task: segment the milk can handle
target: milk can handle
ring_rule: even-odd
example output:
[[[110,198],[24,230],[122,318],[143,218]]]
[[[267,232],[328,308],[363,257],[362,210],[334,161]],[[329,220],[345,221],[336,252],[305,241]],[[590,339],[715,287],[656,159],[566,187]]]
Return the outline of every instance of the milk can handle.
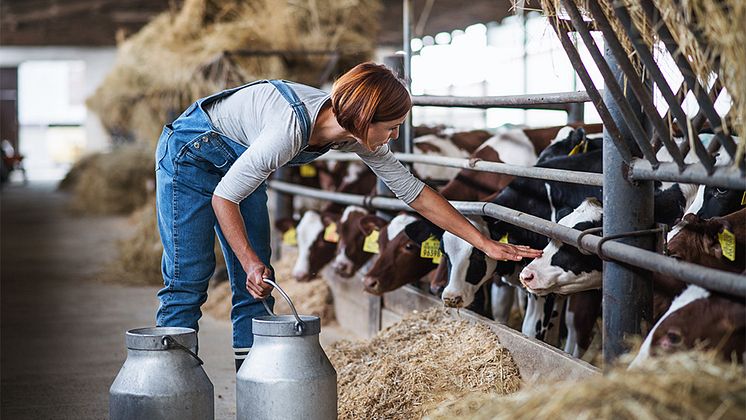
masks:
[[[188,348],[184,346],[170,336],[167,335],[162,337],[162,344],[168,349],[172,349],[174,348],[182,350],[186,352],[199,362],[199,365],[203,365],[204,363],[197,355]]]
[[[298,314],[295,307],[290,298],[285,292],[277,283],[272,280],[268,278],[263,278],[264,282],[268,283],[278,290],[283,297],[287,302],[291,309],[296,320],[295,327],[298,333],[302,333],[305,328],[305,323],[301,319]],[[276,316],[271,309],[264,299],[262,299],[262,303],[264,304],[265,308],[271,316]]]

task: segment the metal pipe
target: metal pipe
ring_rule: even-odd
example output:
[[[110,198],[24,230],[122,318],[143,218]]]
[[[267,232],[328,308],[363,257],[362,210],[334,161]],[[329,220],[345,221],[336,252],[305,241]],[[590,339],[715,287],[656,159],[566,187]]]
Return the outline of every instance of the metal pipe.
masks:
[[[411,60],[412,56],[411,45],[414,10],[413,0],[403,0],[403,50],[404,54],[403,63],[403,78],[407,87],[411,94],[411,82],[412,78],[411,71]],[[401,136],[403,140],[403,151],[407,153],[412,153],[413,149],[413,125],[411,111],[402,126]]]
[[[625,122],[644,157],[652,163],[654,167],[657,167],[658,162],[648,137],[631,107],[627,101],[623,91],[616,79],[610,67],[599,50],[579,11],[573,1],[567,0],[561,0],[561,1],[569,15],[574,27],[581,37],[603,78],[605,83],[605,88],[616,103],[619,109],[623,121]]]
[[[614,241],[607,241],[601,247],[602,253],[607,257],[651,271],[669,275],[689,283],[698,285],[712,290],[739,296],[746,296],[746,276],[703,267],[698,265],[678,260],[659,254]],[[489,216],[561,241],[575,247],[582,232],[534,216],[492,203],[455,201],[450,203],[461,212],[468,215]],[[367,197],[359,195],[332,192],[301,186],[279,181],[268,181],[271,189],[291,194],[309,196],[344,204],[398,211],[413,211],[410,207],[398,199],[379,197]],[[585,250],[595,253],[600,237],[584,234],[580,244]]]
[[[603,332],[603,355],[607,366],[629,350],[626,338],[629,334],[642,334],[644,322],[651,327],[653,319],[652,283],[645,280],[640,270],[614,261],[603,261],[603,302],[602,306]],[[604,211],[603,230],[605,237],[626,232],[648,229],[654,226],[654,186],[652,181],[631,182],[624,177],[626,165],[620,154],[610,143],[608,136],[604,136],[603,160],[604,174],[603,207]],[[613,70],[611,83],[623,83],[624,76],[607,41],[604,56],[609,68]],[[640,111],[640,107],[634,97],[626,97],[616,101],[620,108],[609,107],[611,114],[618,120],[626,107]],[[654,242],[650,236],[629,238],[621,240],[636,247],[650,250],[654,249]],[[620,127],[623,136],[628,138],[633,135],[629,127]],[[632,115],[636,122],[643,115]],[[606,89],[610,94],[613,89]]]
[[[629,28],[629,37],[637,54],[656,83],[662,95],[668,104],[670,110],[676,119],[683,134],[685,139],[689,142],[694,144],[695,151],[700,161],[705,167],[708,173],[712,172],[714,165],[714,160],[706,151],[701,143],[697,140],[689,138],[688,128],[688,119],[686,113],[684,112],[678,99],[674,94],[664,76],[660,70],[652,54],[648,49],[647,45],[641,39],[638,32],[635,30],[629,14],[625,8],[619,6],[614,8],[614,12],[624,27]],[[684,97],[688,88],[683,87]]]
[[[669,182],[692,183],[741,190],[746,190],[746,178],[744,178],[739,170],[732,165],[722,166],[716,166],[712,174],[708,174],[706,170],[699,164],[687,164],[682,172],[674,163],[662,163],[657,169],[653,169],[647,161],[643,159],[635,159],[630,163],[628,175],[629,179],[635,181],[649,180]]]
[[[719,139],[722,145],[733,159],[736,155],[736,147],[735,143],[729,134],[723,131],[722,122],[720,117],[717,113],[712,102],[707,94],[708,90],[704,89],[697,80],[696,75],[686,58],[680,53],[679,48],[664,22],[656,22],[656,17],[660,15],[655,5],[649,0],[640,0],[645,15],[652,28],[656,28],[660,38],[676,63],[685,81],[692,91],[699,105],[704,111],[714,132]],[[743,163],[739,163],[739,168],[742,164]]]
[[[596,24],[602,31],[607,47],[613,54],[619,67],[626,77],[626,83],[632,90],[643,110],[647,119],[651,122],[654,129],[653,135],[659,137],[669,152],[674,162],[683,170],[684,160],[677,145],[673,140],[667,125],[662,120],[653,102],[651,91],[647,90],[617,37],[609,21],[602,10],[597,0],[592,0],[587,3]]]
[[[565,92],[541,94],[534,94],[476,97],[419,95],[413,96],[413,104],[419,106],[440,106],[455,107],[478,108],[490,108],[494,107],[505,108],[528,108],[545,109],[568,110],[567,104],[576,103],[582,103],[591,101],[589,94],[582,91],[575,92]]]
[[[613,140],[614,144],[627,162],[631,161],[633,157],[628,146],[622,138],[616,123],[611,116],[601,94],[594,84],[584,65],[579,53],[570,39],[566,31],[556,18],[551,21],[550,25],[555,31],[569,59],[599,114],[603,122],[604,128],[609,134]]]
[[[460,168],[478,171],[497,173],[530,178],[595,186],[603,186],[603,174],[582,172],[540,167],[527,167],[487,161],[474,161],[467,159],[415,154],[407,154],[395,153],[395,157],[401,162],[418,163]],[[329,152],[318,159],[346,161],[360,160],[358,156],[353,153]]]

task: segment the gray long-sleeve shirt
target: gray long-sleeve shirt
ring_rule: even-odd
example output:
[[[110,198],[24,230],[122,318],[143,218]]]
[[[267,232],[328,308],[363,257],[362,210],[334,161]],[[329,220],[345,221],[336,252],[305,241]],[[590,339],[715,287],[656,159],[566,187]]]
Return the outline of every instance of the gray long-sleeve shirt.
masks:
[[[226,136],[249,147],[236,161],[216,187],[214,194],[238,204],[256,189],[274,171],[294,158],[302,150],[302,135],[300,125],[292,108],[275,87],[267,82],[247,87],[205,106],[206,111],[213,124]],[[336,150],[354,152],[383,180],[396,196],[408,204],[415,200],[424,187],[424,183],[415,177],[395,158],[386,144],[375,151],[370,151],[355,141],[335,145]],[[291,83],[292,88],[308,109],[312,127],[322,107],[330,98],[329,93],[301,84]]]

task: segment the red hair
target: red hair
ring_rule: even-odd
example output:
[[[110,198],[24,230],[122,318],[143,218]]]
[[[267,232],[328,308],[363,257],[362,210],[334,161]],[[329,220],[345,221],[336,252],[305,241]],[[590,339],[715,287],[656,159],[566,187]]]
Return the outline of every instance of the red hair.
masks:
[[[333,85],[331,96],[333,112],[340,126],[367,144],[367,132],[371,123],[376,122],[397,120],[405,116],[410,110],[412,106],[411,98],[403,81],[396,76],[388,67],[370,62],[365,62],[356,66],[337,79]]]

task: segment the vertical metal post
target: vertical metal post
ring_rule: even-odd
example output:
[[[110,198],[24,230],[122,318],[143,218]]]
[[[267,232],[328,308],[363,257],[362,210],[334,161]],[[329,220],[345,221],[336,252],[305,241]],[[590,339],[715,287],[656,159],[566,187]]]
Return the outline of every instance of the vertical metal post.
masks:
[[[413,0],[403,0],[403,53],[404,51],[402,77],[406,82],[408,90],[411,92],[411,59],[412,55],[411,46],[412,33],[414,10],[414,5]],[[410,111],[409,116],[402,126],[400,137],[404,153],[412,153],[413,149],[413,138],[412,115]]]
[[[603,349],[606,366],[610,366],[616,358],[627,351],[625,340],[630,334],[641,334],[643,322],[648,322],[647,327],[651,327],[652,315],[652,283],[644,278],[646,271],[610,261],[605,261],[603,267]],[[653,224],[653,181],[631,183],[626,178],[627,166],[606,130],[604,130],[603,166],[604,172],[603,206],[604,210],[603,229],[605,236],[637,230],[651,228]],[[609,112],[617,124],[628,144],[635,146],[632,136],[617,104],[611,96],[609,90],[605,90],[606,100],[610,105]],[[609,49],[605,48],[604,56],[618,83],[623,86],[624,75],[620,70],[613,55]],[[622,242],[650,250],[654,248],[653,238],[649,237],[623,238]],[[634,96],[624,92],[632,107],[636,111],[638,119],[642,117],[641,109]],[[641,154],[636,149],[636,155]]]
[[[584,103],[574,103],[569,104],[568,108],[567,123],[584,123]]]

